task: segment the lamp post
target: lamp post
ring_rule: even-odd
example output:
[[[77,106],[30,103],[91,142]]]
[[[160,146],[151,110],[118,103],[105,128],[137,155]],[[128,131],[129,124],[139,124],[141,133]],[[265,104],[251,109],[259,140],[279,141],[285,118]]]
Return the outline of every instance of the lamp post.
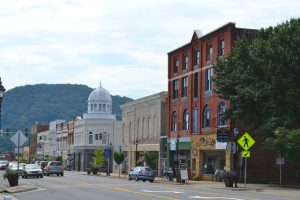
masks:
[[[136,145],[135,158],[135,166],[137,166],[137,156],[138,142],[138,138],[136,138],[135,145]]]
[[[1,119],[1,107],[2,101],[4,94],[5,90],[6,91],[3,85],[2,86],[1,78],[0,76],[0,132],[2,132]]]
[[[236,128],[233,129],[234,134],[235,150],[235,155],[234,162],[235,160],[234,166],[234,170],[236,175],[235,180],[235,187],[237,187],[237,172],[238,164],[237,159],[238,161],[237,150],[237,135],[239,134],[239,130]]]
[[[176,139],[176,165],[175,169],[176,169],[175,175],[176,177],[176,181],[179,182],[179,176],[178,178],[179,174],[179,143],[180,137],[178,132]]]

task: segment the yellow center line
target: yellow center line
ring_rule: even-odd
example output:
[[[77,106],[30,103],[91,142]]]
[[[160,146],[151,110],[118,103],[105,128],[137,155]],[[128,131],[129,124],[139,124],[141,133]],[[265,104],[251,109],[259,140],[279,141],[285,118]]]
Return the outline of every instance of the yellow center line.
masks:
[[[131,193],[145,196],[155,197],[161,199],[173,200],[177,200],[179,199],[163,196],[150,194],[141,192],[137,192],[132,190],[126,189],[128,188],[122,188],[112,187],[98,186],[105,189],[107,189],[119,191]]]

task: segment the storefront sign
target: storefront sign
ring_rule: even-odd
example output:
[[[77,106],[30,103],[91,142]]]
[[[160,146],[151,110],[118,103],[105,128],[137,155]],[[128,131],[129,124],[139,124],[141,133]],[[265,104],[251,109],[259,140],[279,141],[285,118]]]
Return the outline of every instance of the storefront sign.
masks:
[[[212,138],[206,137],[200,137],[199,141],[199,145],[206,146],[214,146],[216,142],[216,140]]]
[[[227,142],[220,142],[216,141],[216,146],[215,144],[216,149],[225,149],[223,150],[227,149]]]
[[[223,129],[218,129],[217,132],[217,141],[220,142],[229,142],[230,139],[229,134],[229,130]]]

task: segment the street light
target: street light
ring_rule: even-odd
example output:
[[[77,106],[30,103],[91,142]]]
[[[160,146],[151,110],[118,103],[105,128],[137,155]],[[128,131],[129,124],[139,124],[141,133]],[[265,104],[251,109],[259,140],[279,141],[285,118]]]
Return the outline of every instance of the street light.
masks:
[[[234,160],[235,158],[234,162],[235,160],[234,166],[234,170],[236,175],[235,182],[235,187],[237,187],[237,169],[238,165],[237,167],[238,164],[237,159],[238,161],[237,152],[237,135],[239,134],[239,130],[236,128],[234,128],[233,131],[234,135],[235,147],[235,156]]]
[[[2,132],[1,119],[1,107],[2,101],[4,94],[5,90],[6,91],[3,85],[2,86],[1,78],[0,76],[0,132]]]
[[[136,147],[135,156],[135,166],[137,166],[137,156],[138,142],[138,138],[136,138],[135,143]]]

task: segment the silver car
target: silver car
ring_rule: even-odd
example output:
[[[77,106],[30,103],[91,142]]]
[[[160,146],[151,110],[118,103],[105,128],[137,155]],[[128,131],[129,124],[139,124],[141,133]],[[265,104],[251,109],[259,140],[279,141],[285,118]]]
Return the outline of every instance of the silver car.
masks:
[[[22,178],[32,177],[33,176],[38,178],[40,178],[38,177],[43,178],[43,172],[39,165],[37,164],[26,164],[24,167],[22,174]]]

